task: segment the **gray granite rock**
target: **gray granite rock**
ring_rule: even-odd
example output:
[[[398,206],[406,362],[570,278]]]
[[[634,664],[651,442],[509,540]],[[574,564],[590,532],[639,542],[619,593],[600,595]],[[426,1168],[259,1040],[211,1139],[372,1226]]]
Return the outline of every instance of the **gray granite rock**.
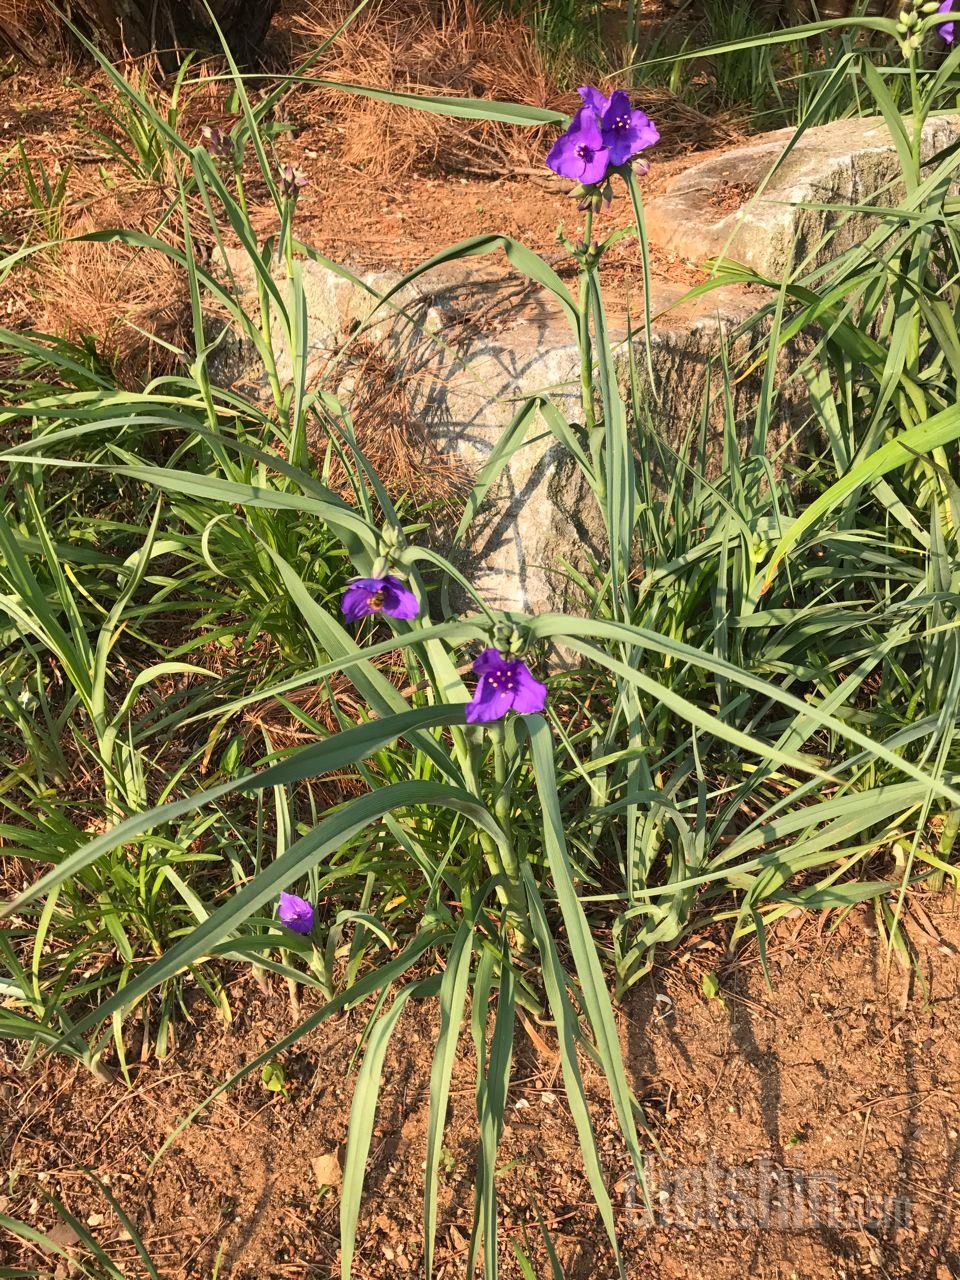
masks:
[[[667,184],[665,190],[645,205],[648,234],[661,246],[696,263],[722,256],[742,263],[774,280],[803,264],[809,269],[860,243],[879,223],[870,213],[801,207],[812,205],[896,205],[903,196],[898,155],[885,122],[878,117],[838,121],[806,131],[771,178],[771,171],[793,136],[791,128],[762,135],[745,145],[693,162]],[[926,160],[960,139],[960,115],[928,118],[922,135],[922,155]]]
[[[409,415],[428,433],[431,443],[471,476],[480,470],[526,397],[547,393],[568,422],[579,422],[579,352],[563,310],[551,296],[486,258],[468,260],[423,275],[378,305],[399,283],[396,272],[364,270],[348,280],[316,261],[303,262],[303,279],[308,319],[307,384],[323,383],[348,402],[359,373],[350,358],[375,346],[405,393]],[[760,198],[751,198],[792,135],[789,131],[763,136],[750,144],[692,164],[647,206],[648,228],[656,244],[696,260],[724,253],[775,279],[801,255],[832,255],[864,238],[875,218],[797,207],[803,203],[854,204],[895,201],[896,153],[881,121],[841,121],[806,133]],[[461,567],[493,606],[535,611],[578,604],[566,566],[590,573],[591,560],[605,561],[599,514],[588,487],[569,453],[538,420],[480,510],[461,554]],[[766,295],[743,288],[724,288],[692,302],[679,285],[660,280],[653,282],[650,348],[655,380],[643,386],[644,413],[655,435],[679,451],[690,425],[702,419],[710,365]],[[766,448],[773,466],[788,456],[808,414],[804,383],[790,376],[800,360],[795,346],[780,356],[778,394]],[[218,345],[210,360],[218,380],[265,386],[256,348],[232,336]],[[752,437],[761,380],[760,371],[734,383],[731,413],[740,438]],[[960,138],[960,116],[930,120],[923,137],[928,156]],[[629,351],[625,317],[610,316],[618,377],[628,399]],[[705,412],[719,442],[726,407],[717,396]],[[292,372],[278,324],[271,330],[283,378]],[[634,354],[641,371],[645,361],[644,339],[633,333]],[[248,279],[238,258],[232,264],[237,280]],[[743,354],[743,337],[731,355]]]
[[[365,356],[373,342],[404,390],[409,416],[424,428],[432,445],[467,475],[477,475],[525,399],[546,394],[570,423],[582,418],[579,396],[580,352],[560,306],[513,275],[468,263],[430,273],[379,307],[370,290],[383,296],[398,283],[397,275],[383,272],[364,274],[364,287],[349,285],[315,262],[304,263],[304,282],[309,322],[308,385],[322,381],[349,406],[357,373],[349,355]],[[538,416],[474,520],[459,565],[492,606],[535,612],[578,604],[567,566],[589,573],[592,561],[604,559],[602,523],[591,492],[575,462]],[[682,302],[683,287],[661,283],[654,289],[651,346],[655,393],[645,373],[646,350],[642,335],[632,339],[650,425],[669,444],[679,449],[689,427],[701,417],[709,364],[722,343],[763,299],[744,290],[726,289],[695,304]],[[232,338],[217,347],[212,364],[216,379],[267,389],[260,357],[252,345]],[[615,364],[624,399],[629,399],[630,363],[625,319],[611,316],[611,332],[617,342]],[[736,386],[733,412],[748,431],[760,377]],[[799,389],[786,416],[775,425],[773,450],[782,448],[796,425],[802,394]],[[282,379],[292,372],[278,324],[272,328]],[[718,437],[723,410],[720,405],[712,411]]]

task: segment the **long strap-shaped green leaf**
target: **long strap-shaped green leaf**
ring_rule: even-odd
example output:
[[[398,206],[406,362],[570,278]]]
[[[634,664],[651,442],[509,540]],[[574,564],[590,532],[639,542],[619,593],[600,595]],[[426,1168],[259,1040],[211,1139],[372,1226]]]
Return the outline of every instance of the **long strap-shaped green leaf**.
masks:
[[[306,494],[297,494],[265,486],[252,485],[187,471],[144,464],[107,464],[45,456],[31,456],[31,462],[42,465],[87,470],[105,471],[135,479],[163,490],[227,504],[278,510],[302,511],[313,514],[322,519],[333,529],[353,554],[374,546],[374,534],[367,523],[348,507],[319,499]],[[0,461],[23,460],[22,457],[11,458],[0,454]]]
[[[379,305],[365,318],[368,325],[379,307],[385,305],[413,281],[436,267],[468,257],[479,256],[502,248],[508,260],[518,270],[549,291],[560,304],[578,340],[580,336],[579,314],[572,296],[560,277],[546,261],[522,243],[504,235],[489,233],[465,239],[442,250],[413,269],[381,296]]]
[[[0,907],[1,920],[75,875],[98,858],[158,826],[196,811],[231,793],[253,792],[280,785],[288,785],[319,774],[353,765],[407,734],[426,727],[464,723],[464,706],[447,706],[412,709],[346,730],[323,743],[306,746],[275,765],[130,817],[76,851],[44,875],[12,902]]]
[[[424,1179],[424,1280],[432,1280],[437,1220],[437,1183],[447,1108],[460,1028],[462,1024],[472,956],[473,925],[465,920],[460,926],[451,948],[439,993],[440,1027],[431,1072],[426,1161]]]
[[[471,1278],[474,1274],[479,1243],[482,1238],[485,1280],[497,1280],[499,1259],[496,1187],[496,1157],[503,1128],[510,1080],[516,1008],[516,984],[510,960],[508,939],[504,929],[501,938],[497,1007],[488,1056],[486,1037],[492,991],[494,985],[495,953],[491,946],[482,953],[474,986],[471,1025],[477,1058],[477,1082],[476,1099],[480,1142],[475,1185],[474,1220],[466,1271]]]
[[[65,1269],[76,1267],[77,1261],[74,1251],[58,1242],[51,1234],[47,1234],[18,1219],[0,1213],[0,1229],[30,1244],[38,1246],[46,1254],[57,1254],[65,1260]],[[103,1270],[102,1274],[109,1280],[124,1280],[123,1274],[116,1267],[80,1222],[67,1212],[55,1197],[48,1197],[61,1213],[61,1217],[76,1231],[78,1239],[93,1253]],[[0,1274],[26,1278],[32,1273],[24,1271],[1,1272]],[[89,1276],[90,1271],[84,1268]]]
[[[393,636],[386,640],[344,656],[301,672],[296,675],[206,711],[181,719],[174,716],[156,723],[157,732],[174,723],[183,726],[198,721],[232,714],[250,705],[267,699],[278,698],[305,685],[316,683],[326,675],[347,671],[359,664],[372,661],[376,657],[421,644],[426,645],[444,640],[445,645],[454,646],[482,639],[485,633],[479,625],[469,621],[428,625],[406,634]]]
[[[431,782],[412,781],[393,784],[352,800],[321,822],[251,880],[219,908],[129,983],[74,1025],[70,1039],[140,1000],[145,994],[202,957],[213,946],[230,937],[248,917],[275,899],[285,886],[300,877],[365,828],[398,808],[427,805],[447,807],[463,814],[500,844],[505,836],[485,806],[467,791]]]
[[[589,1183],[615,1257],[621,1277],[625,1275],[618,1242],[612,1204],[605,1184],[577,1055],[576,1042],[576,1018],[566,988],[566,978],[547,919],[536,881],[528,863],[521,868],[529,906],[532,931],[540,954],[541,972],[548,1003],[557,1028],[561,1066],[569,1108],[577,1130],[581,1152]]]
[[[569,647],[604,666],[620,679],[634,685],[675,712],[690,724],[762,759],[774,760],[789,769],[795,769],[814,776],[827,777],[823,770],[800,754],[784,752],[728,724],[722,718],[711,714],[672,689],[605,652],[601,647],[585,643],[571,636],[565,636],[564,641]]]
[[[432,977],[402,989],[387,1012],[377,1019],[370,1033],[361,1068],[356,1083],[350,1117],[340,1207],[341,1257],[341,1280],[351,1280],[358,1218],[362,1195],[365,1169],[370,1146],[386,1051],[400,1016],[410,998],[427,996],[435,990],[437,979]]]
[[[547,724],[539,714],[521,717],[520,722],[529,739],[534,772],[542,814],[544,844],[554,889],[563,919],[582,996],[584,1012],[590,1024],[598,1055],[604,1071],[623,1137],[639,1178],[644,1176],[634,1115],[634,1100],[628,1083],[610,998],[598,952],[574,885],[565,839],[554,765],[553,746]]]
[[[661,684],[610,657],[599,647],[583,643],[574,637],[622,639],[709,671],[725,675],[735,684],[751,689],[803,715],[890,764],[904,774],[930,785],[936,793],[960,805],[960,790],[940,779],[933,779],[920,768],[846,723],[788,692],[717,657],[651,630],[603,620],[543,614],[531,621],[525,619],[530,636],[550,639],[563,637],[563,642],[675,708],[685,718],[724,739],[733,731],[716,717],[710,716]],[[743,734],[750,744],[747,749],[763,758],[775,756],[776,747]],[[815,776],[827,776],[800,757],[790,756],[791,765]]]
[[[616,610],[623,616],[628,613],[628,588],[636,502],[636,481],[631,439],[623,399],[617,381],[597,269],[593,267],[587,275],[589,306],[593,324],[603,414],[604,446],[603,466],[606,479],[605,521],[608,534],[611,578]]]
[[[565,124],[570,118],[562,112],[520,103],[446,95],[420,94],[382,89],[356,83],[309,76],[293,75],[282,77],[282,83],[314,85],[391,104],[461,119],[476,119],[532,127],[548,124]],[[269,79],[274,82],[278,77],[271,75]],[[230,77],[209,77],[213,79]]]
[[[856,465],[823,493],[795,520],[776,546],[767,569],[766,584],[770,583],[778,565],[796,545],[805,532],[857,488],[871,483],[889,472],[914,460],[917,455],[925,455],[960,437],[960,406],[953,405],[920,424],[901,433]]]

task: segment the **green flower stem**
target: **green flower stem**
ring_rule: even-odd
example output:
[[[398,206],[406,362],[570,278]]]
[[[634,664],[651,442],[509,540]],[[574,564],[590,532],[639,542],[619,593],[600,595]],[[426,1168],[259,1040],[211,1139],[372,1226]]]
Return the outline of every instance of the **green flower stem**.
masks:
[[[594,489],[597,501],[606,516],[607,485],[605,463],[606,459],[605,448],[606,433],[603,422],[595,425],[589,439],[591,460],[595,480]],[[590,284],[592,280],[598,292],[600,288],[598,268],[599,264],[599,253],[597,259],[584,273],[588,296],[590,291]],[[593,394],[592,368],[591,370],[591,398]]]
[[[494,775],[497,788],[497,793],[494,805],[494,812],[500,826],[503,831],[512,850],[513,844],[512,817],[511,818],[512,800],[505,746],[505,731],[502,722],[495,722],[491,727],[490,734],[493,748],[494,764]],[[513,878],[519,882],[519,869],[516,865],[513,869]]]
[[[581,263],[579,277],[579,313],[581,368],[581,395],[585,426],[591,443],[597,427],[594,407],[593,367],[589,320],[589,290],[588,285],[589,271],[585,263]],[[589,252],[592,233],[593,209],[588,205],[585,215],[583,233],[585,252]]]
[[[584,250],[579,258],[579,316],[581,367],[580,376],[582,409],[592,467],[592,485],[598,502],[602,508],[606,500],[606,479],[604,465],[604,433],[602,425],[596,420],[592,340],[590,330],[590,281],[596,273],[602,248],[594,253],[592,246],[594,208],[589,204],[585,212],[583,231]]]
[[[527,919],[526,900],[521,880],[519,863],[514,843],[512,820],[512,793],[505,742],[505,731],[502,723],[494,722],[489,728],[493,758],[496,793],[493,806],[494,814],[505,837],[501,844],[481,832],[481,840],[489,869],[498,880],[498,895],[507,912],[508,921],[514,932],[516,948],[521,952],[526,952],[532,943]]]
[[[912,121],[912,152],[915,180],[919,179],[921,160],[922,134],[926,116],[920,93],[917,66],[917,50],[911,48],[908,62],[911,97]]]
[[[260,272],[255,272],[260,316],[260,327],[270,356],[269,365],[266,370],[275,405],[278,410],[283,410],[283,395],[278,373],[276,356],[272,335],[269,297],[260,277]],[[238,203],[245,219],[249,224],[249,215],[244,186],[239,168],[237,172],[237,187]]]

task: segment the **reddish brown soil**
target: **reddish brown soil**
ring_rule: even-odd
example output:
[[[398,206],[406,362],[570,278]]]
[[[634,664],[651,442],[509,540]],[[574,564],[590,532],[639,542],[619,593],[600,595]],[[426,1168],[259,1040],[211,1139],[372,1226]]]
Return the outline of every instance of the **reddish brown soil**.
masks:
[[[633,992],[620,1014],[624,1050],[661,1154],[652,1160],[651,1179],[658,1222],[650,1226],[636,1205],[623,1148],[598,1074],[585,1068],[608,1183],[614,1193],[630,1280],[721,1280],[856,1277],[944,1280],[960,1275],[960,1042],[960,922],[953,901],[924,897],[907,918],[917,971],[891,966],[860,911],[845,921],[784,921],[769,939],[773,991],[767,990],[753,955],[722,973],[722,996],[708,1001],[701,992],[702,974],[720,966],[720,947],[705,939],[665,962]],[[116,1219],[79,1169],[82,1163],[109,1183],[147,1242],[164,1277],[209,1277],[218,1255],[224,1277],[332,1277],[338,1273],[338,1191],[321,1189],[345,1138],[352,1084],[351,1057],[365,1018],[360,1012],[340,1019],[285,1058],[289,1099],[267,1093],[256,1077],[227,1094],[179,1137],[151,1171],[148,1163],[177,1123],[212,1087],[292,1026],[282,993],[264,997],[244,978],[230,990],[236,1020],[226,1028],[200,1003],[171,1058],[139,1069],[132,1088],[99,1085],[81,1068],[49,1061],[21,1076],[11,1055],[1,1088],[6,1178],[0,1211],[49,1227],[54,1219],[40,1191],[60,1196],[117,1258],[133,1257]],[[569,1280],[615,1275],[582,1171],[550,1031],[518,1032],[513,1089],[499,1167],[503,1275],[518,1276],[510,1243],[528,1233],[545,1277],[536,1214],[547,1222]],[[434,1018],[412,1011],[404,1015],[388,1059],[358,1242],[355,1275],[373,1278],[420,1274],[420,1191]],[[474,1067],[465,1040],[455,1076],[441,1197],[439,1277],[462,1276],[472,1200]],[[0,1261],[38,1263],[37,1250],[0,1244]]]

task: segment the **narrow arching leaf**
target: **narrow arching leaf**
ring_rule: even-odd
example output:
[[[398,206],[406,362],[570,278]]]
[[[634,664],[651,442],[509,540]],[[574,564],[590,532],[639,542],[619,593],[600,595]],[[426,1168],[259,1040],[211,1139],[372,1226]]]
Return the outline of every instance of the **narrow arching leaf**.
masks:
[[[522,717],[522,725],[529,739],[538,796],[543,814],[545,850],[582,997],[584,1010],[589,1022],[624,1140],[639,1178],[644,1176],[634,1115],[634,1101],[627,1079],[611,1003],[596,945],[573,882],[557,793],[557,784],[549,729],[541,716]]]
[[[361,1069],[356,1082],[349,1122],[340,1206],[341,1280],[351,1280],[357,1228],[367,1160],[371,1141],[385,1058],[393,1032],[408,1001],[415,997],[422,997],[435,989],[435,979],[428,979],[402,989],[387,1012],[378,1017],[369,1035]]]
[[[901,433],[854,466],[811,504],[794,522],[775,547],[768,565],[766,579],[768,586],[779,564],[797,544],[804,534],[855,490],[870,484],[891,471],[960,438],[960,406],[955,405],[944,410],[924,422]]]
[[[437,1183],[452,1075],[463,1017],[472,959],[473,927],[465,920],[461,925],[452,943],[439,993],[440,1027],[431,1070],[430,1092],[424,1184],[424,1273],[426,1280],[432,1280],[437,1219]]]
[[[566,990],[566,979],[535,880],[529,865],[524,864],[522,873],[530,905],[531,925],[539,953],[545,991],[560,1043],[560,1058],[568,1105],[577,1130],[581,1153],[591,1189],[621,1275],[625,1274],[620,1253],[613,1208],[605,1183],[577,1055],[576,1017]]]

